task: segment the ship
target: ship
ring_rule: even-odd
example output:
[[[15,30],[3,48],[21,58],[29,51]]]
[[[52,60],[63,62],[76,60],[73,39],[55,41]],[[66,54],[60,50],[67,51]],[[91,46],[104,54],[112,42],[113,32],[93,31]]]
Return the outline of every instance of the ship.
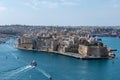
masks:
[[[36,63],[34,59],[30,64],[32,66],[37,66],[37,61]]]

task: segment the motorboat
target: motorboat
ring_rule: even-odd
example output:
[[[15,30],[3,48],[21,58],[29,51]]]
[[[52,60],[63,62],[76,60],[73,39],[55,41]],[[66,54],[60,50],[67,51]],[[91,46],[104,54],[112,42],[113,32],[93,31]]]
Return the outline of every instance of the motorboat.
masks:
[[[30,64],[32,66],[37,66],[37,64],[34,59]]]
[[[52,77],[50,75],[49,80],[52,80]]]

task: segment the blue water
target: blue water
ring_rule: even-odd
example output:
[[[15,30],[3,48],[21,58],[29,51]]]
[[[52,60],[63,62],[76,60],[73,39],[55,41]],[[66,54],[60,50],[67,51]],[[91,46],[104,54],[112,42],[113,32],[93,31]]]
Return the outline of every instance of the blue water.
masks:
[[[14,48],[13,45],[14,40],[12,39],[8,41],[4,44],[0,44],[0,65],[1,63],[0,70],[0,80],[49,80],[50,77],[52,77],[52,80],[119,80],[120,78],[120,51],[119,45],[120,47],[120,40],[119,38],[103,37],[102,40],[105,44],[112,48],[114,48],[118,50],[119,51],[115,52],[117,56],[117,58],[112,60],[82,60],[64,56],[60,55],[53,54],[45,52],[26,51],[20,50]],[[28,64],[33,60],[34,60],[38,63],[37,67],[33,67]]]

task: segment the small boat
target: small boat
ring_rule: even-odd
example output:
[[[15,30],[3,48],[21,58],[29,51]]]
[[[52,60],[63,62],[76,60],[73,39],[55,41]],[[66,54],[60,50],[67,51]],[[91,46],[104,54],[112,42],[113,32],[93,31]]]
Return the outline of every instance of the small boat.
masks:
[[[52,80],[52,77],[50,75],[49,80]]]
[[[110,54],[110,58],[112,58],[112,59],[116,57],[116,55],[114,54]]]
[[[34,59],[30,64],[32,66],[37,66],[37,64]]]

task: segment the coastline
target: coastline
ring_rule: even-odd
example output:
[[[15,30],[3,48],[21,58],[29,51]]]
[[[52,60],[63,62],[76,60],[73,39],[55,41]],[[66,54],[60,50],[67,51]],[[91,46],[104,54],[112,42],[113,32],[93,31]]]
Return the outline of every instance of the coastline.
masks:
[[[82,55],[78,53],[71,53],[69,52],[63,53],[56,51],[52,51],[40,50],[26,49],[26,48],[14,47],[20,50],[32,51],[45,52],[56,54],[62,55],[65,56],[72,57],[77,59],[86,60],[96,60],[109,59],[115,59],[110,56],[108,57],[94,57],[88,56],[90,57],[85,57]]]

